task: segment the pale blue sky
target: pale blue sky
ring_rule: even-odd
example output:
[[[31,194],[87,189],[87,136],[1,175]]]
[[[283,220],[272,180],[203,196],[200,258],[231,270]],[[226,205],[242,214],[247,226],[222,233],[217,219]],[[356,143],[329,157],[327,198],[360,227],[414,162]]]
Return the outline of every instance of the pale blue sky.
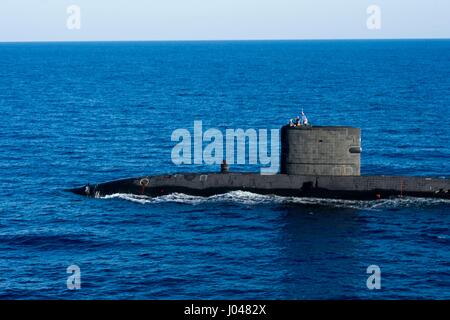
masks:
[[[157,0],[0,0],[0,41],[51,41],[110,40],[179,40],[242,39],[322,39],[373,38],[450,38],[450,0]],[[66,26],[67,17],[66,8],[73,3],[81,8],[81,30],[68,30]],[[373,3],[381,8],[381,30],[369,30],[366,26],[367,15],[366,10]]]

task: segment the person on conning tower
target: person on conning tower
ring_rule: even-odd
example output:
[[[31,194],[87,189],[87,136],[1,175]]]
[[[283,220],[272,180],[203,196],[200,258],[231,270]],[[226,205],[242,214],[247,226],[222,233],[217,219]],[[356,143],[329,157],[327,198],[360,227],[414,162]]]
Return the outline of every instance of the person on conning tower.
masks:
[[[309,124],[308,121],[308,120],[303,110],[303,108],[301,113],[302,117],[302,124],[306,126]]]

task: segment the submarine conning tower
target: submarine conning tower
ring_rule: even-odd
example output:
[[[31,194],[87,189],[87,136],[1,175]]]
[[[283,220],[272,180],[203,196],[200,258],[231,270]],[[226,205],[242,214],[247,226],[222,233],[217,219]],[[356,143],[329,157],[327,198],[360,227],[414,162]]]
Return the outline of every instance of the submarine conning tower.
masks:
[[[282,127],[281,134],[281,154],[280,173],[291,175],[317,175],[340,176],[360,176],[360,164],[361,142],[360,134],[361,130],[358,128],[343,126],[291,126],[287,125]]]

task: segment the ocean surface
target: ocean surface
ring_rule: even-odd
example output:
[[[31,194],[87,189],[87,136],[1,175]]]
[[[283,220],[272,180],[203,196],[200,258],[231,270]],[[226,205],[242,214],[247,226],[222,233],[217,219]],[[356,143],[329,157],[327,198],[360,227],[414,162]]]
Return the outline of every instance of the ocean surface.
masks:
[[[318,125],[350,125],[362,128],[362,174],[407,175],[450,177],[450,41],[318,41],[35,43],[0,44],[0,299],[406,299],[450,299],[450,201],[406,198],[364,202],[263,196],[239,191],[208,198],[194,197],[178,194],[153,199],[120,194],[97,199],[87,198],[64,192],[66,188],[134,176],[185,171],[218,171],[218,166],[198,165],[177,166],[171,162],[171,133],[178,128],[192,129],[194,120],[203,120],[203,128],[278,128],[304,109],[311,122]],[[75,264],[81,269],[81,289],[67,289],[67,267]],[[366,285],[370,264],[381,268],[381,290],[369,290]],[[239,165],[232,170],[260,171],[256,165]]]

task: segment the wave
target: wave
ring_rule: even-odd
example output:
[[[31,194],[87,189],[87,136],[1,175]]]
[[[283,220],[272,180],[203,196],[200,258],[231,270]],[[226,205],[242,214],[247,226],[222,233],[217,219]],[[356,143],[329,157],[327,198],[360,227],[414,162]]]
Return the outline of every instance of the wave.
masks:
[[[245,191],[232,191],[227,193],[206,197],[189,195],[181,193],[177,193],[156,197],[150,197],[143,195],[138,195],[122,193],[118,193],[101,197],[101,199],[120,199],[143,204],[170,203],[176,203],[194,205],[213,203],[226,203],[246,205],[258,205],[265,204],[269,205],[274,204],[292,204],[309,205],[326,206],[340,208],[363,209],[371,210],[391,208],[414,207],[425,207],[446,204],[450,205],[450,200],[443,199],[419,198],[408,197],[377,200],[349,200],[320,198],[290,197],[286,197],[274,195],[263,195]]]
[[[109,243],[100,241],[93,239],[88,235],[72,234],[59,234],[37,233],[22,233],[18,234],[4,234],[0,235],[0,243],[9,245],[13,247],[22,246],[29,247],[27,246],[43,249],[53,249],[63,248],[68,249],[92,246],[92,247],[96,246],[109,245]]]

